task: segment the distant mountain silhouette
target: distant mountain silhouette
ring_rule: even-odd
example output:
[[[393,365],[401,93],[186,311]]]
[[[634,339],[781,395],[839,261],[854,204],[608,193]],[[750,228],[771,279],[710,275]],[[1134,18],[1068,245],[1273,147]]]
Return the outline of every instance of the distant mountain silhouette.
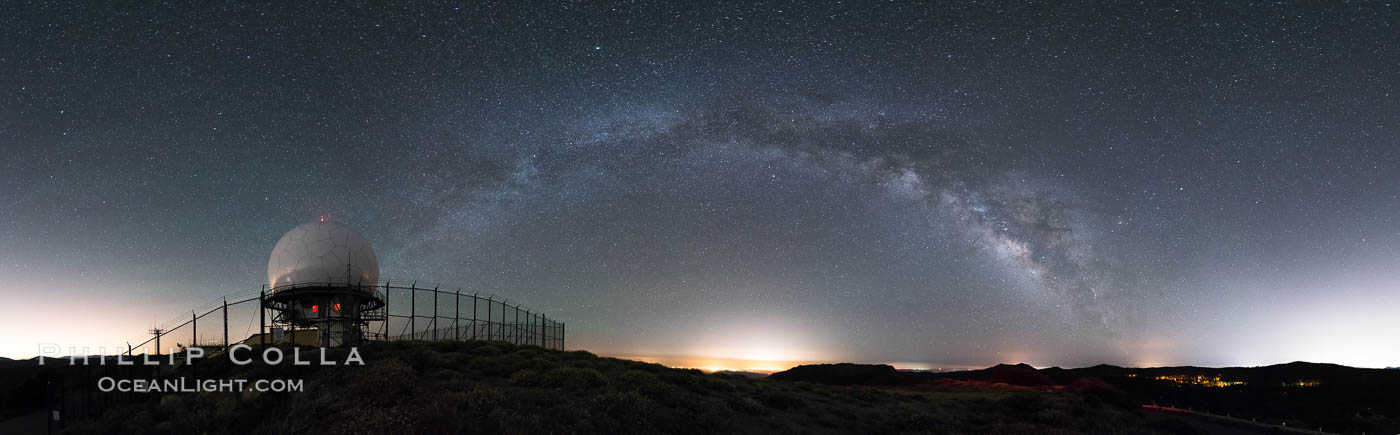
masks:
[[[768,377],[768,373],[737,370],[721,370],[711,373],[717,375],[732,375],[752,379],[760,379]]]
[[[770,375],[771,379],[809,382],[833,385],[891,385],[912,384],[934,379],[974,380],[1029,386],[1040,385],[1068,385],[1080,378],[1117,378],[1132,375],[1150,377],[1162,375],[1216,375],[1253,384],[1277,384],[1301,380],[1342,382],[1359,380],[1388,373],[1382,369],[1363,369],[1327,363],[1296,362],[1258,367],[1227,367],[1221,368],[1186,366],[1143,368],[1127,368],[1105,364],[1088,367],[1067,369],[1056,367],[1037,369],[1025,363],[997,365],[983,369],[951,372],[900,371],[891,366],[847,363],[804,365]]]
[[[900,372],[890,365],[871,365],[847,363],[831,364],[801,365],[788,370],[770,375],[770,379],[789,381],[803,381],[821,384],[834,385],[894,385],[904,383],[910,379],[911,373]]]
[[[1051,379],[1045,374],[1041,373],[1028,364],[1021,363],[1016,365],[999,364],[990,368],[986,369],[988,380],[995,383],[1003,383],[1011,385],[1030,386],[1046,385],[1051,383]]]

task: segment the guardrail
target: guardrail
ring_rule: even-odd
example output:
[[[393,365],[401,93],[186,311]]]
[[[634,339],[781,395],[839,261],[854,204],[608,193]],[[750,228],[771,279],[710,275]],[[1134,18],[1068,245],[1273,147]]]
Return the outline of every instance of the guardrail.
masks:
[[[1312,430],[1296,427],[1288,427],[1285,423],[1278,425],[1271,424],[1254,420],[1247,420],[1240,418],[1215,414],[1188,409],[1184,409],[1168,406],[1161,406],[1153,404],[1145,404],[1141,407],[1145,409],[1163,412],[1186,414],[1220,422],[1285,432],[1320,435],[1335,435],[1337,434],[1323,431],[1321,427],[1316,430]]]

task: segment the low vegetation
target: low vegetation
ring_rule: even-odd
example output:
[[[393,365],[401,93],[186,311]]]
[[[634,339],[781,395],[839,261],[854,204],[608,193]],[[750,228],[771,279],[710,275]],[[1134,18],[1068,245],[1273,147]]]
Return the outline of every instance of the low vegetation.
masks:
[[[901,386],[844,386],[716,374],[596,356],[584,351],[555,351],[490,342],[381,342],[361,349],[367,365],[350,367],[234,366],[214,357],[199,367],[201,378],[305,378],[305,393],[171,393],[107,411],[103,418],[69,426],[68,433],[329,433],[639,433],[992,433],[1019,434],[1159,432],[1142,417],[1136,403],[1126,402],[1111,385],[1089,381],[1073,387],[1029,387],[951,380]]]

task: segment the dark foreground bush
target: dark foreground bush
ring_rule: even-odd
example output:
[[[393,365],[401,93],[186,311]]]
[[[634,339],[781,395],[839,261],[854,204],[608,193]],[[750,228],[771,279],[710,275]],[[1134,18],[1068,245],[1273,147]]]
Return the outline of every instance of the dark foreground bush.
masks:
[[[594,369],[567,367],[558,367],[549,370],[542,377],[542,385],[549,387],[576,390],[580,390],[600,387],[608,384],[602,373]]]
[[[1099,401],[1124,409],[1136,409],[1141,405],[1128,394],[1108,383],[1096,378],[1080,378],[1071,384],[1070,389],[1086,396],[1092,401]]]

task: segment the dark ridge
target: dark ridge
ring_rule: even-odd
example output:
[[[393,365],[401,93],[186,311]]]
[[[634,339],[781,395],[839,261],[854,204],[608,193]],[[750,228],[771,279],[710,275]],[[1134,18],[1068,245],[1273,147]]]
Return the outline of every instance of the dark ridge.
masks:
[[[834,385],[891,385],[900,384],[905,377],[914,373],[900,372],[890,365],[871,365],[847,363],[831,364],[801,365],[788,370],[772,374],[767,378],[784,381],[803,381],[821,384]]]
[[[0,357],[0,367],[20,366],[33,365],[37,365],[37,358],[23,359],[18,360]],[[66,358],[64,361],[66,362]]]
[[[1035,386],[1051,384],[1051,379],[1046,375],[1041,373],[1033,367],[1023,363],[1014,365],[1000,364],[985,370],[987,373],[987,380],[994,383],[1001,383],[1020,386]]]

